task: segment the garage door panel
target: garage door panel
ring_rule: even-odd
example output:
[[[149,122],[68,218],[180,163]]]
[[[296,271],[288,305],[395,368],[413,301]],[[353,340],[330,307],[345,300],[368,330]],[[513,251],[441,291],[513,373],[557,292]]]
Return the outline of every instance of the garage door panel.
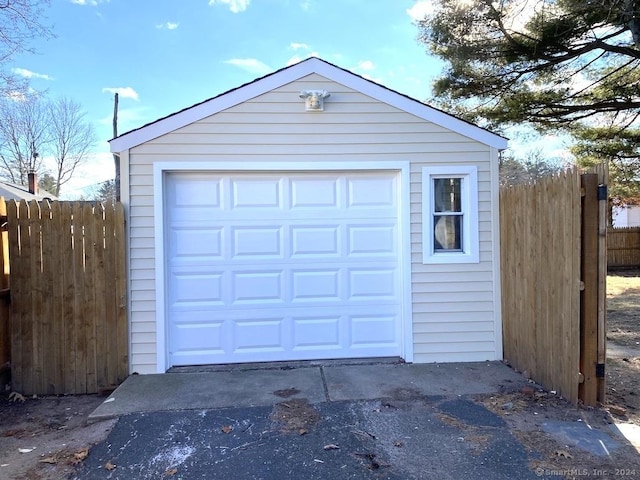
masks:
[[[171,282],[173,286],[169,294],[169,300],[173,308],[191,308],[207,306],[210,307],[224,305],[223,288],[223,272],[183,272],[172,273]]]
[[[371,349],[371,348],[395,346],[398,342],[398,338],[395,334],[398,322],[397,315],[381,314],[369,314],[367,315],[359,315],[352,317],[350,324],[351,326],[351,347]]]
[[[341,237],[340,232],[340,227],[337,225],[314,225],[310,226],[295,226],[291,227],[291,257],[310,256],[332,256],[337,257],[340,252]]]
[[[224,354],[223,341],[224,336],[222,332],[224,325],[223,321],[218,322],[198,323],[178,323],[175,332],[177,342],[184,347],[180,351],[187,352],[192,352],[197,351],[201,353],[205,351],[212,353]]]
[[[397,243],[396,241],[397,235],[395,223],[385,225],[353,225],[348,227],[348,237],[349,241],[348,250],[348,255],[379,255],[384,254],[393,255],[397,255]]]
[[[285,326],[284,328],[285,319],[280,317],[274,318],[248,319],[233,320],[232,343],[232,353],[252,352],[257,353],[263,351],[284,351],[283,343]]]
[[[352,209],[377,207],[382,206],[395,207],[397,196],[395,178],[381,178],[378,176],[362,177],[349,178],[347,183],[348,199],[348,207]]]
[[[168,247],[170,258],[174,261],[185,261],[194,260],[196,261],[220,259],[223,253],[222,242],[223,228],[191,227],[171,227],[169,233],[170,238]]]
[[[256,209],[283,208],[283,202],[284,198],[283,189],[283,182],[281,178],[273,178],[255,177],[253,178],[240,179],[236,178],[231,180],[232,209]]]
[[[214,173],[170,174],[167,179],[166,216],[166,286],[169,363],[173,365],[384,356],[401,354],[401,282],[398,248],[397,174],[390,172],[323,173],[305,172],[223,175]],[[205,185],[217,185],[215,208],[209,199],[186,199],[189,184],[197,180],[200,186],[195,196],[205,196]]]
[[[380,269],[370,268],[366,269],[362,268],[357,268],[348,270],[348,283],[349,299],[361,301],[364,300],[370,301],[374,300],[387,299],[392,300],[398,296],[396,291],[398,280],[397,270],[394,268]]]
[[[326,178],[294,178],[291,179],[291,187],[290,206],[292,210],[301,209],[336,209],[340,207],[339,188],[339,181],[334,177]]]
[[[267,257],[276,257],[281,258],[283,253],[283,228],[271,226],[244,226],[240,227],[231,227],[232,240],[231,245],[231,253],[232,259],[236,257],[254,257],[258,258]]]
[[[203,178],[195,174],[184,174],[171,182],[167,193],[172,200],[175,207],[212,207],[219,208],[222,202],[221,193],[222,192],[221,185],[222,179],[210,176]]]
[[[270,303],[284,303],[284,299],[282,282],[283,276],[282,271],[247,271],[233,273],[231,277],[231,305],[241,304]]]
[[[316,316],[293,317],[292,322],[292,329],[293,335],[292,342],[294,351],[325,350],[338,350],[342,348],[341,340],[341,326],[344,322],[344,317],[340,315],[324,316]]]
[[[341,300],[340,291],[340,285],[341,271],[338,269],[309,269],[305,270],[296,270],[291,272],[291,299],[294,303],[318,301],[325,302],[331,301],[335,302]]]

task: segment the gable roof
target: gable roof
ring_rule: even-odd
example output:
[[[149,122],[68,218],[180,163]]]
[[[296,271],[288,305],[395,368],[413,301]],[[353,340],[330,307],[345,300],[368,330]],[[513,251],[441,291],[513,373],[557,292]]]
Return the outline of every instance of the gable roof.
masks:
[[[485,129],[444,112],[398,92],[316,57],[311,57],[298,63],[284,68],[157,120],[109,140],[111,152],[117,153],[129,149],[243,102],[306,76],[314,73],[358,91],[380,101],[484,144],[500,149],[507,148],[507,139]]]
[[[30,192],[28,187],[21,185],[3,181],[0,181],[0,196],[4,197],[6,201],[10,199],[18,201],[23,200],[36,200],[40,201],[45,199],[52,200],[57,200],[57,197],[47,191],[42,189],[38,189],[38,193],[34,194]]]

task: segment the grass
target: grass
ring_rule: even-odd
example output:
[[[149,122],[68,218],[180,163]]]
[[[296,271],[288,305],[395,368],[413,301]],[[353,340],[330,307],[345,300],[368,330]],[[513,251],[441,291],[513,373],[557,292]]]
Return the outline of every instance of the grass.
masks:
[[[632,346],[637,344],[640,340],[640,271],[626,271],[607,275],[607,339],[623,345]]]

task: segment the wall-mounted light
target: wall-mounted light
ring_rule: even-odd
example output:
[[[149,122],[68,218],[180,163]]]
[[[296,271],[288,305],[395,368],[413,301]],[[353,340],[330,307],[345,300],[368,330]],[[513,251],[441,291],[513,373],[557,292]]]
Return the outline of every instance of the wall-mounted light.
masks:
[[[300,93],[299,97],[305,99],[305,111],[324,111],[324,99],[330,96],[329,92],[325,90],[305,90]]]

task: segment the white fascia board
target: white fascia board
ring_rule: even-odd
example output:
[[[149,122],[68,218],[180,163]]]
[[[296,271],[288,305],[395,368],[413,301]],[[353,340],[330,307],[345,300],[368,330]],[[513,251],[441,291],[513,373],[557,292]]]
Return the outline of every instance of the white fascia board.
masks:
[[[133,131],[125,134],[110,141],[110,150],[114,153],[129,149],[192,123],[256,97],[314,72],[314,64],[304,61],[297,64],[208,100]]]
[[[360,92],[373,98],[484,144],[500,150],[507,148],[507,140],[502,137],[424,104],[317,58],[313,57],[208,100],[116,138],[109,142],[111,152],[116,153],[129,149],[231,107],[239,104],[308,75],[315,73]]]
[[[494,148],[501,150],[506,149],[508,143],[507,139],[427,105],[415,99],[410,98],[376,83],[333,66],[324,62],[319,62],[314,70],[317,73],[380,101],[388,104],[406,112]]]

